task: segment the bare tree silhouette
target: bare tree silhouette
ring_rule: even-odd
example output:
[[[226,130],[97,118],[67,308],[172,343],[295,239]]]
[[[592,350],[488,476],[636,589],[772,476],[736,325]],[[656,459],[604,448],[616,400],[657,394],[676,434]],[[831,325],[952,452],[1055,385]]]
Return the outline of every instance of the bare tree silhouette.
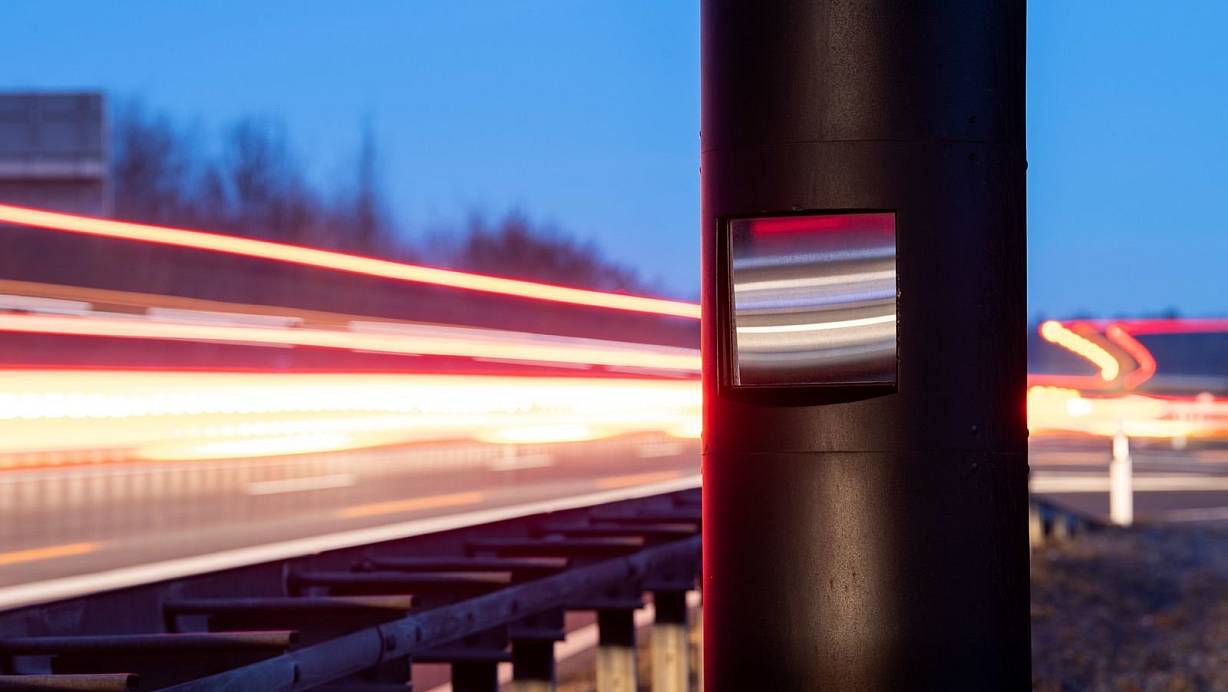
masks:
[[[457,268],[561,284],[619,291],[649,290],[636,271],[606,259],[597,244],[577,239],[552,226],[533,222],[526,214],[513,210],[491,225],[475,213],[464,227],[451,227],[419,248],[410,247],[392,215],[384,192],[379,144],[370,121],[364,123],[350,176],[335,182],[330,190],[313,186],[290,143],[284,123],[265,117],[243,117],[223,130],[219,146],[212,149],[195,133],[175,126],[168,117],[134,103],[120,110],[113,120],[114,138],[113,172],[116,215],[124,219],[201,228],[286,242],[336,248],[355,253],[404,259],[425,255]],[[174,276],[162,276],[158,284],[175,281]]]
[[[157,223],[182,222],[193,215],[198,195],[196,176],[199,156],[189,136],[174,127],[165,115],[150,113],[141,103],[129,103],[113,118],[112,149],[112,178],[114,193],[114,211],[117,217]]]
[[[616,291],[640,291],[646,288],[636,271],[605,259],[597,246],[590,241],[581,241],[552,227],[536,225],[523,213],[513,210],[492,226],[479,216],[472,217],[467,230],[457,248],[453,251],[451,262],[454,266],[477,272],[510,276],[562,284]]]

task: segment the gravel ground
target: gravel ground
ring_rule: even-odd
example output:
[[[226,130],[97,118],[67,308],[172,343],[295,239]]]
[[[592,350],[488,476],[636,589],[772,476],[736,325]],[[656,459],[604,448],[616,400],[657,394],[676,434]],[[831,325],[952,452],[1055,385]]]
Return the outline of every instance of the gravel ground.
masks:
[[[1038,690],[1147,691],[1228,690],[1228,529],[1185,527],[1166,528],[1107,529],[1080,536],[1073,541],[1044,548],[1034,555],[1032,570],[1033,686]]]
[[[1039,549],[1033,556],[1032,572],[1033,688],[1047,692],[1087,691],[1096,692],[1228,692],[1228,528],[1183,527],[1103,529]],[[591,652],[561,666],[559,692],[584,692],[594,689]],[[649,690],[650,673],[649,630],[641,630],[639,640],[640,690]],[[693,633],[693,646],[699,646],[698,632]]]

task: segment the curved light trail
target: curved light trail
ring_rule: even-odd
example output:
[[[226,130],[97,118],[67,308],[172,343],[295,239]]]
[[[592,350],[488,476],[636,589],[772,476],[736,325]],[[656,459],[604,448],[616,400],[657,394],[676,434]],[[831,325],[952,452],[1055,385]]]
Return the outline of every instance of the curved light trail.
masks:
[[[1137,364],[1137,368],[1124,376],[1123,383],[1127,389],[1134,389],[1149,379],[1155,374],[1157,367],[1156,360],[1149,350],[1129,333],[1120,324],[1109,324],[1105,331],[1105,335],[1125,351]]]
[[[1155,376],[1158,367],[1155,355],[1134,336],[1148,335],[1228,332],[1228,319],[1202,318],[1198,319],[1148,319],[1080,321],[1073,327],[1103,330],[1104,336],[1120,351],[1115,355],[1098,343],[1074,331],[1069,324],[1050,321],[1041,325],[1041,334],[1046,340],[1068,349],[1101,368],[1100,376],[1030,374],[1027,401],[1029,427],[1032,432],[1059,431],[1111,437],[1121,430],[1131,437],[1183,440],[1195,438],[1222,438],[1228,435],[1228,400],[1206,391],[1191,397],[1137,392],[1137,388]],[[1110,394],[1103,391],[1119,382],[1122,391]],[[1131,360],[1134,368],[1127,370]]]
[[[1089,361],[1099,369],[1101,378],[1106,382],[1110,382],[1114,380],[1120,375],[1121,367],[1117,359],[1108,351],[1098,344],[1077,333],[1056,320],[1050,320],[1043,323],[1040,328],[1040,333],[1043,338],[1050,342],[1065,348]]]

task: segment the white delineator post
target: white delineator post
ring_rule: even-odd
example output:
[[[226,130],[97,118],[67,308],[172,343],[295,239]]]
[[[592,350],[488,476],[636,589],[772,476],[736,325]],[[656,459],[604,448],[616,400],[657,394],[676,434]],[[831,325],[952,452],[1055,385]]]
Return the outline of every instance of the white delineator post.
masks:
[[[1113,440],[1111,461],[1109,470],[1110,480],[1110,519],[1113,524],[1123,526],[1131,526],[1133,519],[1132,476],[1132,462],[1129,449],[1129,441],[1123,430],[1119,429]]]

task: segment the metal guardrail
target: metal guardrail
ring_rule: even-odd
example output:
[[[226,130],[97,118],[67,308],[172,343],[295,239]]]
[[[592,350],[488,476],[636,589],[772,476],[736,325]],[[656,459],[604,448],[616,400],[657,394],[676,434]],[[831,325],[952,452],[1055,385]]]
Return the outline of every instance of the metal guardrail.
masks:
[[[685,691],[690,686],[686,597],[698,584],[701,515],[698,490],[686,491],[495,523],[117,591],[0,614],[0,689],[345,690],[406,690],[414,662],[450,663],[453,691],[499,689],[498,663],[511,662],[513,690],[553,690],[555,675],[554,643],[564,638],[564,614],[569,611],[594,611],[598,626],[597,688],[610,691],[636,690],[635,615],[649,592],[655,605],[653,689]]]
[[[1029,546],[1034,551],[1048,543],[1064,541],[1090,530],[1102,527],[1102,523],[1088,516],[1070,510],[1059,505],[1033,496],[1029,502]]]

